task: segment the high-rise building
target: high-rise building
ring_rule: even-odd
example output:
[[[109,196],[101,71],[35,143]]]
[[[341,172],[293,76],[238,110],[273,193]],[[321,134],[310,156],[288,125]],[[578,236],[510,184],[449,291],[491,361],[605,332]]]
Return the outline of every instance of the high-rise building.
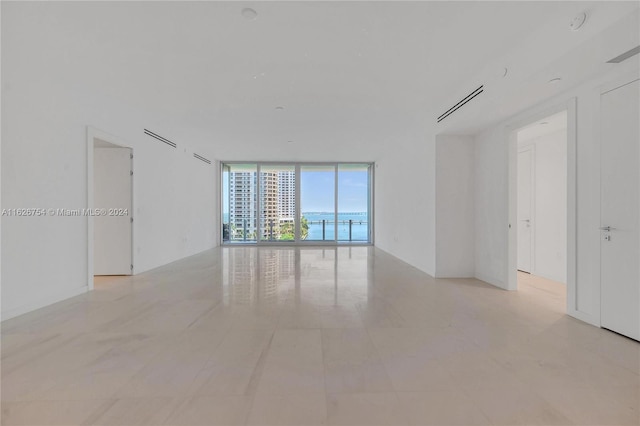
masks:
[[[258,216],[258,196],[256,188],[257,172],[252,171],[229,172],[229,222],[231,226],[232,240],[255,240],[257,236],[257,222],[259,217],[260,225],[260,239],[278,239],[280,218],[279,199],[279,179],[278,172],[260,172],[260,189],[259,208],[260,212]]]
[[[278,174],[278,187],[279,191],[278,200],[278,213],[280,222],[293,222],[296,213],[295,210],[295,171],[280,171]]]
[[[265,171],[261,171],[260,176],[260,217],[261,239],[269,240],[278,239],[279,235],[279,195],[278,172]]]
[[[257,205],[256,182],[256,172],[249,171],[229,172],[229,222],[231,229],[231,238],[235,240],[240,240],[245,239],[250,240],[255,239],[256,227],[256,210]]]

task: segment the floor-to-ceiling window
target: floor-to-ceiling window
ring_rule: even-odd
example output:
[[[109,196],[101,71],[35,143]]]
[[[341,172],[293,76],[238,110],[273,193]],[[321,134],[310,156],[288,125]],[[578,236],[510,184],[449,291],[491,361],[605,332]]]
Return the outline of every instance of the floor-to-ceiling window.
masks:
[[[229,162],[222,164],[222,243],[306,243],[310,244],[335,243],[372,243],[373,216],[372,205],[372,163],[291,163]]]

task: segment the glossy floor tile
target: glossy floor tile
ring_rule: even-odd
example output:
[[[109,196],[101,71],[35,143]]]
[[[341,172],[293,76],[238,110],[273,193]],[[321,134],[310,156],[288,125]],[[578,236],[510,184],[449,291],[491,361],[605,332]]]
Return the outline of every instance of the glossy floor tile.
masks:
[[[2,425],[487,425],[546,424],[640,425],[640,344],[610,332],[586,324],[565,315],[565,285],[519,273],[519,291],[509,293],[474,279],[435,279],[373,247],[278,248],[273,247],[220,247],[133,277],[96,277],[94,291],[2,323]]]

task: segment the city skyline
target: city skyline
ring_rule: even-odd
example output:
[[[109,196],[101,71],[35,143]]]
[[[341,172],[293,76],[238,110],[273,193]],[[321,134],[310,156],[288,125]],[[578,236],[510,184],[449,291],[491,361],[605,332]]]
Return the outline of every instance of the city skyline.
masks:
[[[301,213],[315,212],[330,213],[334,211],[334,186],[333,173],[319,172],[306,172],[301,174]],[[339,183],[338,194],[338,203],[339,213],[368,213],[368,173],[364,171],[339,171],[338,176]],[[223,177],[223,212],[229,212],[229,184],[226,173]],[[289,195],[290,204],[295,198],[295,192]],[[247,173],[256,173],[255,169]],[[295,186],[295,178],[291,180]]]

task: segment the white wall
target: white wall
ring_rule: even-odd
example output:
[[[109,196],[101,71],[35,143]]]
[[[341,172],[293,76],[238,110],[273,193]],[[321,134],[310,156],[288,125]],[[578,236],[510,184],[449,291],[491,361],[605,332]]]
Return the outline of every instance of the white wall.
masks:
[[[511,119],[491,127],[476,136],[475,160],[476,164],[475,182],[476,248],[476,277],[503,288],[508,288],[507,250],[508,208],[508,157],[509,133],[515,123],[524,124],[528,117],[539,116],[545,112],[567,103],[572,98],[576,98],[577,110],[576,124],[577,128],[576,180],[577,214],[576,232],[577,236],[576,283],[575,293],[568,296],[568,313],[582,320],[599,325],[600,298],[599,293],[600,233],[598,229],[600,225],[600,181],[599,168],[600,164],[599,107],[601,86],[627,75],[638,75],[638,61],[630,60],[617,66],[604,76],[567,92],[519,114]]]
[[[475,273],[475,266],[474,177],[474,137],[466,136],[438,135],[436,139],[436,254],[435,277],[473,277]]]
[[[192,151],[180,145],[173,149],[144,135],[135,115],[115,113],[113,119],[128,123],[126,127],[106,119],[100,127],[109,129],[130,143],[134,153],[134,272],[138,273],[199,252],[215,246],[218,239],[216,219],[217,168],[193,158]],[[5,205],[10,208],[31,207],[76,209],[87,206],[86,131],[82,128],[86,122],[98,122],[99,106],[93,110],[59,102],[57,108],[77,109],[77,117],[64,117],[42,126],[30,125],[29,120],[35,117],[46,119],[47,109],[32,107],[33,115],[7,113],[7,121],[12,123],[2,129],[4,155],[2,189]],[[87,287],[87,217],[44,217],[34,218],[4,217],[2,239],[4,267],[2,271],[3,296],[2,305],[2,318],[8,318],[85,291]],[[32,102],[37,105],[36,99],[13,100],[13,102]]]
[[[501,127],[497,126],[487,130],[475,138],[475,168],[474,173],[475,191],[475,273],[477,278],[502,288],[507,288],[507,254],[508,208],[507,192],[508,188],[508,159],[506,134]]]
[[[28,13],[3,13],[3,34],[12,34],[12,43],[2,45],[2,84],[3,88],[2,131],[2,202],[4,208],[61,208],[74,209],[87,207],[87,124],[110,133],[127,142],[134,152],[134,268],[138,273],[215,246],[218,239],[215,226],[217,176],[216,167],[194,159],[188,141],[176,140],[178,150],[143,135],[143,127],[172,139],[170,117],[154,116],[134,104],[111,96],[109,86],[101,83],[111,72],[98,61],[87,61],[83,55],[71,56],[69,45],[55,38],[69,35],[62,32],[48,34],[42,24],[55,22],[45,16],[36,19]],[[8,318],[83,292],[87,290],[87,217],[2,217],[2,319]],[[211,158],[211,153],[200,152],[203,156]],[[104,56],[101,61],[108,63],[110,57]],[[82,46],[83,40],[77,37],[77,43]]]
[[[180,143],[176,150],[143,134],[144,142],[138,149],[134,149],[134,206],[136,218],[134,218],[134,271],[138,273],[202,251],[215,246],[219,241],[217,221],[219,214],[217,203],[219,174],[215,163],[207,164],[193,157],[193,150]],[[144,169],[152,169],[153,173],[144,173]],[[212,159],[205,153],[199,153],[207,158]]]
[[[375,242],[376,246],[431,275],[435,275],[435,181],[436,177],[435,150],[435,137],[425,139],[423,135],[405,135],[388,144],[388,152],[376,161],[375,178]]]
[[[566,256],[567,248],[567,130],[563,130],[528,140],[518,140],[518,147],[535,146],[534,169],[534,194],[535,204],[533,228],[534,247],[532,267],[532,273],[558,282],[566,283],[567,260]]]

